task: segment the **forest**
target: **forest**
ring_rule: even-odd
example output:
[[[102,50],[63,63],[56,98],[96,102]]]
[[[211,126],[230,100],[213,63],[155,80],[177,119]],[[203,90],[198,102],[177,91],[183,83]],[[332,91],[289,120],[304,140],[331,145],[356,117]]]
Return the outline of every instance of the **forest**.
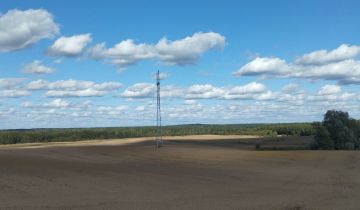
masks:
[[[43,142],[76,141],[81,140],[110,139],[119,138],[144,137],[150,137],[155,135],[156,131],[156,127],[152,126],[142,126],[140,127],[118,127],[96,128],[60,128],[26,129],[4,130],[0,130],[0,144],[13,144],[20,143]],[[196,124],[178,125],[162,126],[162,132],[163,136],[172,136],[195,135],[207,134],[224,135],[248,135],[269,136],[286,135],[309,136],[314,134],[314,129],[311,123],[278,123],[276,124]]]

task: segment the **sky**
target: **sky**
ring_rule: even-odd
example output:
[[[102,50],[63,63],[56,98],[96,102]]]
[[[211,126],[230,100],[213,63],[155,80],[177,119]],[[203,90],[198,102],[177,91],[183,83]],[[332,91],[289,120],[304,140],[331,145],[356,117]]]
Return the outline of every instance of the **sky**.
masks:
[[[35,1],[0,0],[0,129],[84,127],[106,127],[156,125],[156,90],[154,74],[158,69],[161,73],[161,104],[163,124],[218,123],[276,123],[321,121],[324,113],[331,108],[346,111],[354,118],[360,118],[360,12],[360,2],[347,0],[339,1],[298,1],[225,1],[186,0],[160,1],[80,1],[41,0]]]

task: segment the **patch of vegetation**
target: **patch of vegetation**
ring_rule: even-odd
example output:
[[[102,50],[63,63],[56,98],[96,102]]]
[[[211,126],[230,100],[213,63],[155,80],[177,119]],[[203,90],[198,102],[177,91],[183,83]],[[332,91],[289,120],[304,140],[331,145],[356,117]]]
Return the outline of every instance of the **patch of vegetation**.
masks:
[[[121,138],[140,137],[147,137],[154,136],[156,131],[156,127],[150,126],[145,126],[141,127],[129,127],[107,128],[79,128],[57,129],[30,129],[8,130],[0,130],[0,144],[10,144],[36,142],[48,142],[69,141],[82,140],[105,139]],[[225,125],[207,124],[173,125],[175,126],[164,126],[162,132],[164,136],[200,135],[204,134],[227,135],[247,135],[270,136],[284,135],[305,136],[314,135],[314,130],[311,123],[284,123],[282,124],[229,124]]]
[[[312,146],[313,149],[342,150],[347,150],[360,149],[360,121],[355,119],[351,118],[347,112],[340,111],[336,110],[328,110],[324,116],[324,120],[321,122],[312,123],[315,131],[315,140]]]

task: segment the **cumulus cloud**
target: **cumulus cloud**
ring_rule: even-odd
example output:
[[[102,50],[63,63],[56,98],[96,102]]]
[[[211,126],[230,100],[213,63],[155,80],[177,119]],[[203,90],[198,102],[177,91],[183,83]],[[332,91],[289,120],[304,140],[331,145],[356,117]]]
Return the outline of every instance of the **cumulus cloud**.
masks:
[[[0,110],[0,116],[3,117],[12,115],[17,111],[13,108],[6,108],[8,109]]]
[[[322,86],[316,93],[317,94],[311,95],[307,98],[311,101],[325,101],[323,102],[330,101],[347,101],[351,100],[356,99],[357,94],[355,93],[347,92],[343,92],[340,86],[336,85],[328,85],[330,84]]]
[[[282,89],[283,92],[287,93],[291,93],[296,92],[296,91],[299,87],[299,85],[294,83],[290,83],[290,84],[285,85]]]
[[[243,86],[237,86],[233,88],[229,91],[229,94],[234,94],[236,95],[241,94],[256,93],[260,93],[265,91],[266,89],[265,85],[256,82],[252,82]]]
[[[322,86],[318,92],[319,95],[328,95],[340,93],[342,91],[340,86],[336,85],[325,85],[323,86]]]
[[[40,80],[36,80],[29,82],[26,86],[26,88],[29,90],[39,90],[46,89],[48,84],[49,84],[49,82],[44,80],[38,79]]]
[[[162,87],[161,92],[161,97],[166,98],[182,98],[191,101],[195,99],[251,99],[268,100],[270,96],[273,97],[272,93],[266,90],[266,88],[262,83],[251,82],[253,83],[246,84],[242,86],[228,87],[216,87],[210,84],[196,84],[189,86],[191,87],[183,88],[170,85]],[[120,96],[126,98],[150,98],[155,96],[156,88],[154,84],[150,83],[137,83],[127,88]]]
[[[31,94],[29,91],[25,90],[0,90],[0,98],[19,98],[17,97],[27,96]]]
[[[140,44],[136,44],[133,40],[129,39],[121,42],[115,45],[114,47],[106,49],[105,43],[98,44],[93,47],[89,49],[88,53],[91,58],[98,59],[103,59],[112,63],[121,68],[134,64],[142,60],[154,58],[156,54],[155,49],[150,45],[144,43]]]
[[[192,99],[187,99],[189,100],[185,100],[184,103],[186,105],[195,105],[199,103],[197,101]]]
[[[44,110],[51,110],[55,109],[59,110],[60,109],[65,110],[79,111],[77,110],[84,111],[85,111],[89,109],[91,105],[91,101],[88,100],[80,102],[75,103],[61,98],[57,98],[47,102],[33,103],[29,101],[24,101],[21,103],[21,107],[28,108],[39,111]]]
[[[209,84],[203,84],[205,85],[197,84],[196,84],[191,86],[185,90],[185,95],[183,96],[187,99],[204,99],[219,98],[224,95],[225,91],[221,88],[215,87]]]
[[[0,98],[16,98],[30,95],[32,93],[31,92],[23,88],[23,82],[27,79],[21,78],[3,78],[1,79],[0,80]]]
[[[125,91],[119,96],[126,98],[145,98],[154,97],[155,91],[156,88],[154,84],[150,83],[137,83],[125,89]]]
[[[319,79],[336,81],[340,84],[360,84],[360,61],[352,59],[349,59],[358,55],[359,51],[357,46],[340,45],[340,47],[330,52],[324,51],[317,51],[305,55],[299,58],[293,63],[286,63],[286,61],[274,57],[270,58],[266,57],[262,58],[257,58],[242,66],[238,71],[234,72],[234,75],[239,76],[247,76],[266,75],[284,78],[303,78],[312,80]]]
[[[47,90],[44,96],[51,97],[96,97],[103,96],[107,94],[112,91],[119,89],[123,84],[116,82],[112,82],[96,83],[92,81],[85,81],[69,79],[70,80],[61,80],[53,82],[49,82],[44,80],[37,80],[29,82],[25,87],[29,90]]]
[[[162,98],[179,99],[185,99],[184,105],[198,105],[196,99],[203,100],[203,99],[212,100],[229,100],[252,101],[272,101],[275,103],[281,102],[282,103],[297,105],[302,105],[307,102],[312,101],[332,101],[336,100],[343,101],[348,101],[357,100],[359,94],[352,92],[343,92],[340,85],[327,84],[323,86],[317,91],[313,93],[310,93],[301,88],[299,84],[290,83],[286,85],[278,91],[269,90],[264,84],[256,82],[253,82],[243,85],[223,87],[219,87],[209,84],[195,84],[188,87],[179,87],[171,85],[163,86],[161,90],[161,94]],[[134,99],[139,98],[143,99],[146,98],[154,98],[156,89],[155,85],[151,83],[137,83],[125,89],[125,91],[119,95],[121,97]]]
[[[295,63],[299,64],[312,65],[320,65],[327,64],[332,62],[336,62],[353,58],[360,54],[360,46],[350,46],[346,44],[342,44],[337,48],[331,51],[324,50],[320,50],[309,53],[299,57],[295,60]]]
[[[106,95],[109,92],[103,91],[101,91],[89,88],[90,89],[78,90],[50,90],[45,93],[45,96],[48,97],[98,97]]]
[[[31,9],[22,11],[22,10],[15,9],[11,10],[4,14],[0,14],[0,52],[5,52],[17,50],[22,49],[28,47],[42,39],[51,38],[59,33],[59,29],[58,25],[54,22],[52,14],[46,10],[42,9],[36,9],[38,10]]]
[[[25,81],[25,78],[0,78],[0,88],[4,88],[7,89],[12,88],[19,85]]]
[[[47,85],[48,89],[52,89],[59,90],[63,89],[64,90],[70,90],[68,91],[75,90],[86,89],[92,87],[94,84],[94,82],[90,81],[85,81],[69,79],[70,80],[61,80],[50,83]]]
[[[225,45],[225,37],[217,33],[212,32],[204,33],[200,32],[179,40],[171,41],[166,38],[162,38],[157,44],[150,44],[144,43],[136,44],[133,40],[129,39],[123,41],[110,48],[106,48],[105,42],[98,44],[88,49],[87,53],[89,57],[98,60],[104,60],[113,63],[121,69],[143,60],[154,59],[158,59],[168,64],[179,65],[195,64],[204,52],[214,49],[222,49]]]
[[[263,84],[255,82],[251,82],[251,83],[241,86],[237,86],[230,89],[225,96],[225,99],[248,99],[257,98],[260,100],[265,100],[270,99],[268,98],[272,96],[271,93],[272,92],[264,92],[266,91],[266,87]]]
[[[41,61],[36,60],[31,63],[25,65],[22,70],[23,73],[34,74],[47,74],[54,73],[56,69],[43,65]]]
[[[222,87],[211,84],[196,84],[186,87],[179,87],[171,85],[163,86],[161,94],[164,95],[162,107],[162,113],[167,123],[192,123],[196,122],[221,123],[235,123],[268,122],[276,120],[280,122],[291,121],[313,121],[321,118],[325,109],[345,109],[352,112],[358,113],[359,93],[348,91],[351,87],[342,88],[334,83],[326,84],[314,91],[304,90],[301,84],[292,83],[285,85],[277,91],[268,89],[264,84],[257,82],[252,82],[246,84]],[[138,124],[138,118],[142,119],[144,124],[151,124],[156,103],[154,96],[156,89],[155,85],[151,83],[138,83],[144,85],[131,85],[138,88],[126,88],[132,93],[127,96],[142,98],[141,101],[130,100],[117,106],[111,106],[100,100],[90,106],[88,102],[79,103],[79,99],[54,98],[21,103],[21,109],[15,113],[7,115],[13,118],[17,117],[24,122],[37,126],[39,122],[47,122],[46,126],[55,126],[50,123],[76,121],[74,127],[82,121],[84,126],[89,123],[93,126],[106,125],[110,126],[121,121],[131,124]],[[52,86],[53,90],[65,91],[65,90],[78,92],[79,86],[72,82],[65,85],[58,83]],[[38,87],[48,92],[48,86],[51,82],[37,81]],[[8,108],[9,104],[4,103],[0,108],[0,113]],[[91,88],[88,83],[82,83],[84,87]],[[143,88],[153,90],[141,92]],[[21,84],[15,87],[22,87],[22,82]],[[99,85],[99,89],[105,89]],[[197,98],[193,98],[194,94]]]
[[[75,57],[81,55],[87,45],[91,42],[92,38],[91,39],[91,34],[79,34],[81,35],[77,35],[69,36],[70,37],[63,36],[59,38],[47,49],[47,53],[50,55],[54,56]]]
[[[137,106],[135,109],[135,111],[139,111],[140,112],[145,111],[146,107],[142,105],[141,106]]]
[[[185,37],[184,39],[179,40],[171,41],[166,38],[163,38],[157,43],[155,47],[157,51],[159,59],[169,64],[183,65],[192,64],[196,63],[200,56],[205,52],[212,49],[220,49],[224,48],[225,44],[225,37],[217,33],[211,32],[205,33],[196,33],[189,37]]]
[[[298,68],[294,68],[294,73],[287,76],[294,77],[310,79],[320,79],[336,81],[340,84],[360,84],[360,61],[354,60],[343,60],[345,61],[335,62],[320,66],[308,67],[303,66]]]
[[[128,107],[124,105],[119,105],[121,106],[101,106],[97,108],[97,113],[103,115],[115,116],[122,115],[128,108]]]
[[[245,65],[235,72],[234,73],[235,76],[251,76],[264,74],[268,74],[285,75],[289,73],[290,69],[286,62],[286,61],[273,57],[262,57],[264,58],[257,57],[250,62]]]
[[[62,99],[57,98],[59,99],[55,99],[49,103],[46,103],[45,105],[46,107],[57,108],[66,108],[72,105],[71,104],[71,103]]]

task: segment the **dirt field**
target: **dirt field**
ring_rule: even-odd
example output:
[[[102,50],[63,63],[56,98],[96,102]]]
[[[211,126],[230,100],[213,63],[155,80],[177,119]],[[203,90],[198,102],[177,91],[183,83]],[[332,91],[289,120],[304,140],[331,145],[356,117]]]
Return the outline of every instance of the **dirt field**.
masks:
[[[266,147],[280,147],[287,144],[296,148],[310,141],[306,138],[292,139],[287,138],[267,139],[241,137],[237,136],[224,137],[198,136],[172,138],[166,141],[166,145],[159,149],[155,149],[151,140],[141,139],[67,143],[35,144],[0,146],[0,209],[170,209],[294,209],[360,209],[360,151],[251,151],[254,147],[253,142],[259,142]]]

